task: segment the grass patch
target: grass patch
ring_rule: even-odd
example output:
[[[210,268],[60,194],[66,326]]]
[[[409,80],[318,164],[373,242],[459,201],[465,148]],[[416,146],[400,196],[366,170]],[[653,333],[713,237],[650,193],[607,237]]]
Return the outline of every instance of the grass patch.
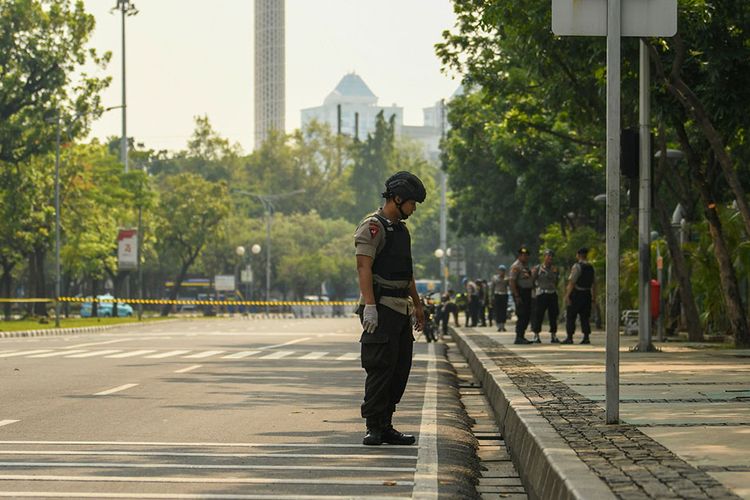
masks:
[[[87,327],[113,325],[131,323],[138,323],[137,317],[107,318],[102,318],[61,318],[60,325],[61,328]],[[45,319],[46,323],[40,322],[40,319],[33,320],[29,319],[21,320],[0,321],[0,331],[20,331],[31,330],[54,329],[54,318]],[[157,316],[151,317],[144,316],[142,321],[155,321],[157,320],[170,319]]]

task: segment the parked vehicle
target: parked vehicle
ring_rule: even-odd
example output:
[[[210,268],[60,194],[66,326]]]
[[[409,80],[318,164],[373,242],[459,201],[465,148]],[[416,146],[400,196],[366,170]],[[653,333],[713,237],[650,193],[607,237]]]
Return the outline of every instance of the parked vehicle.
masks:
[[[96,296],[98,300],[97,313],[97,317],[113,317],[113,302],[109,301],[115,298],[109,294]],[[117,317],[128,317],[133,316],[134,311],[132,306],[123,302],[117,302]],[[91,317],[93,309],[92,302],[85,302],[81,305],[80,314],[81,317]],[[102,300],[106,300],[106,302],[102,302]]]

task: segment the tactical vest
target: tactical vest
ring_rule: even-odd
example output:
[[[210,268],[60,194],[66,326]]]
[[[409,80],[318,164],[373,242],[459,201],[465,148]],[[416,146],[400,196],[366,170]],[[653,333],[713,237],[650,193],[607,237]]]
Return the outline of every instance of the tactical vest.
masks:
[[[590,263],[586,262],[579,262],[581,273],[576,282],[575,286],[579,289],[589,290],[592,286],[594,281],[594,268]]]
[[[413,269],[411,251],[410,234],[403,223],[391,224],[383,217],[377,214],[374,214],[382,224],[385,230],[385,244],[381,252],[376,255],[373,263],[372,272],[385,280],[400,281],[411,281],[413,277]]]

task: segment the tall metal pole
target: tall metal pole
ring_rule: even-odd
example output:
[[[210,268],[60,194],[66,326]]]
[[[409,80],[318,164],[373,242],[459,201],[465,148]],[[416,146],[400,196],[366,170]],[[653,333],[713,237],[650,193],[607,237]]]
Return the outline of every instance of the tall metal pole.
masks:
[[[621,27],[621,0],[608,0],[607,21],[607,111],[606,127],[607,131],[606,176],[607,211],[606,247],[606,422],[610,424],[618,423],[619,419],[619,231],[620,187],[620,131]]]
[[[60,306],[61,284],[60,247],[60,152],[61,131],[60,114],[59,110],[57,114],[55,169],[54,187],[55,211],[55,327],[60,328]]]
[[[447,293],[448,287],[447,283],[448,279],[446,262],[447,256],[447,205],[446,200],[447,178],[445,171],[441,167],[440,174],[441,193],[440,210],[440,247],[443,251],[440,261],[441,273],[443,277],[443,285],[442,294]],[[445,102],[443,98],[441,101],[441,140],[445,140]]]
[[[143,236],[142,233],[142,207],[139,202],[138,213],[137,245],[137,264],[138,286],[138,297],[139,301],[137,309],[138,319],[141,322],[143,313],[143,282],[142,257]]]
[[[649,53],[645,41],[641,38],[640,43],[639,107],[639,142],[640,146],[639,169],[639,217],[638,221],[639,231],[639,342],[636,350],[642,352],[647,352],[656,350],[652,344],[650,294],[650,235],[651,203],[651,175],[650,112],[650,74]]]
[[[121,147],[121,160],[124,165],[124,169],[126,173],[129,171],[128,154],[127,133],[126,112],[127,114],[126,93],[126,24],[125,20],[129,9],[129,0],[119,0],[119,4],[121,12],[122,57],[122,131],[120,149]]]
[[[272,207],[268,201],[264,201],[267,216],[266,235],[266,290],[265,294],[266,306],[266,314],[268,317],[269,311],[270,292],[271,274],[271,229]]]

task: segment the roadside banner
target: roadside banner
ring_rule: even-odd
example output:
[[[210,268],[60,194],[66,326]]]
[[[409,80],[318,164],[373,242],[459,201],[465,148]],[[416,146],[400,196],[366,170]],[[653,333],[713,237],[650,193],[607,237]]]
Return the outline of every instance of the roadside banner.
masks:
[[[138,252],[137,229],[120,229],[118,235],[118,266],[120,271],[127,271],[136,270],[138,265]]]

